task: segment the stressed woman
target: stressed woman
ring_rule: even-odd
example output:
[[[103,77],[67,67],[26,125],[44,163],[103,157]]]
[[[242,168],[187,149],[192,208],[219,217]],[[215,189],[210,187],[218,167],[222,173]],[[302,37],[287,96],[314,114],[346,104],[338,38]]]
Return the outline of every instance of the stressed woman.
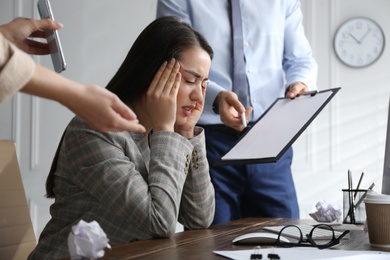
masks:
[[[213,52],[206,40],[189,26],[172,17],[164,17],[156,20],[146,27],[136,40],[118,71],[107,85],[107,89],[114,93],[135,112],[139,121],[146,129],[145,133],[134,132],[102,133],[90,128],[87,123],[76,116],[67,127],[57,150],[46,184],[47,196],[56,199],[50,209],[51,217],[40,237],[39,243],[28,259],[50,259],[68,256],[67,239],[72,227],[82,220],[89,222],[94,220],[98,222],[106,234],[112,246],[138,240],[170,237],[175,231],[177,220],[188,229],[203,229],[210,225],[214,216],[214,190],[210,180],[203,129],[195,126],[203,110],[208,77]]]

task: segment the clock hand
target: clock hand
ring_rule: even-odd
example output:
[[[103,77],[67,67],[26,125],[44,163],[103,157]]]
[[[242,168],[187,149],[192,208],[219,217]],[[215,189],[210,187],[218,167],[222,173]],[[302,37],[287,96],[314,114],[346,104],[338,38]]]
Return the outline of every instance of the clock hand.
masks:
[[[366,32],[361,38],[359,42],[359,43],[363,41],[369,33],[371,30],[371,28],[369,28]]]
[[[348,33],[359,45],[360,43],[360,42],[353,34],[349,33]]]

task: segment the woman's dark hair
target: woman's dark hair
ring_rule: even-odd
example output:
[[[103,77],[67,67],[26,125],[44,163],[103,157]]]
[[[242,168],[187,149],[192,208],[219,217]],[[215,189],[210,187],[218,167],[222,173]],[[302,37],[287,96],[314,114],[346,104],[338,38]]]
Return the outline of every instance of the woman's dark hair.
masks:
[[[114,76],[108,84],[106,88],[114,93],[127,105],[131,106],[132,101],[139,99],[147,90],[151,82],[162,63],[173,58],[180,60],[182,53],[189,48],[197,46],[203,49],[209,54],[211,59],[213,58],[213,51],[211,47],[204,37],[185,23],[181,22],[178,18],[167,16],[156,19],[144,29],[134,43],[122,64]],[[54,187],[54,172],[56,171],[60,148],[65,134],[65,132],[61,139],[51,166],[48,177],[46,181],[46,197],[51,198],[55,198]]]
[[[155,20],[144,29],[138,37],[131,48],[127,56],[114,76],[108,84],[106,88],[117,95],[123,102],[130,106],[133,101],[140,98],[147,90],[157,71],[164,61],[168,61],[172,58],[180,60],[182,52],[192,47],[198,46],[203,49],[209,54],[211,59],[213,58],[213,51],[206,39],[189,25],[172,16],[165,16]]]

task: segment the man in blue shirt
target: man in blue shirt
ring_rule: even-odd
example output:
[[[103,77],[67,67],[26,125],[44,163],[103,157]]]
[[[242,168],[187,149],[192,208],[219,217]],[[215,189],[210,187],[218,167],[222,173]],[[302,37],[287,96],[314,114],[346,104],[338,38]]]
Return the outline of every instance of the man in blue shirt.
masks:
[[[293,98],[301,92],[316,89],[317,63],[313,58],[310,45],[304,33],[300,0],[240,0],[246,75],[249,86],[249,104],[245,108],[233,91],[232,34],[230,7],[230,0],[158,0],[157,17],[171,15],[181,18],[205,36],[213,48],[215,54],[210,71],[204,111],[198,123],[205,128],[208,161],[211,166],[236,143],[244,127],[238,114],[245,113],[251,126],[278,97],[285,96]],[[274,217],[299,218],[299,209],[291,170],[292,156],[292,147],[275,163],[210,167],[210,172],[216,195],[216,211],[213,224],[221,223],[246,217]]]

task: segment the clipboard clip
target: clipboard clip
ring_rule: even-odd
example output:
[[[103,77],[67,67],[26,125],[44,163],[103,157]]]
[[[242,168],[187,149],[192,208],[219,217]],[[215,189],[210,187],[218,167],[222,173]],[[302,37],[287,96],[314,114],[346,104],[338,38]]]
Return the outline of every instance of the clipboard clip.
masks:
[[[297,98],[295,97],[306,96],[311,96],[311,97],[316,95],[316,94],[320,92],[317,90],[311,90],[313,91],[308,91],[297,94],[294,98],[290,98],[293,99]]]
[[[313,91],[309,91],[303,92],[298,94],[297,96],[310,96],[308,95],[312,96],[315,96],[318,92],[318,90],[311,90]]]

